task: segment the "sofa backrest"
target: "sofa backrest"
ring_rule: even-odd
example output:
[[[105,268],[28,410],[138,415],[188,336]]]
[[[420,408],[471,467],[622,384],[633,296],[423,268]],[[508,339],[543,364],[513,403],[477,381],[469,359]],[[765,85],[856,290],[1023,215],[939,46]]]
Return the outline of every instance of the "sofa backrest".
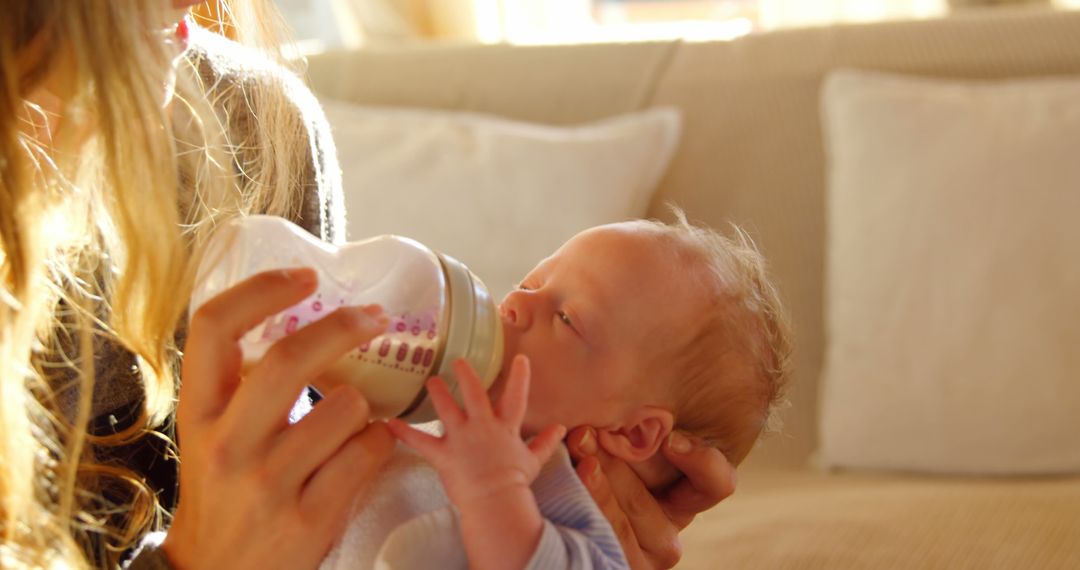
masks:
[[[872,69],[938,77],[995,78],[1080,73],[1080,12],[1000,9],[943,19],[803,29],[751,35],[731,42],[626,44],[534,47],[484,46],[433,47],[329,53],[310,58],[309,75],[317,95],[362,104],[469,110],[546,123],[572,124],[657,105],[675,105],[684,112],[684,133],[679,150],[652,203],[650,216],[669,218],[665,203],[678,203],[692,220],[723,228],[731,220],[747,229],[767,254],[793,318],[797,344],[785,435],[768,440],[751,458],[758,465],[792,465],[804,463],[816,445],[817,394],[826,337],[823,317],[826,166],[820,131],[818,91],[825,73],[837,68]]]

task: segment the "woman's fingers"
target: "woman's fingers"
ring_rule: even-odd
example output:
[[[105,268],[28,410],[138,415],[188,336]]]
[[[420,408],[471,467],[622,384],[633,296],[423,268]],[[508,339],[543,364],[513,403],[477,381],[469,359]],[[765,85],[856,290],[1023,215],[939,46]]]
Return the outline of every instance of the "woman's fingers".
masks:
[[[646,559],[652,563],[652,567],[669,568],[675,565],[681,557],[681,544],[677,535],[681,528],[673,524],[665,510],[633,470],[623,461],[610,456],[601,450],[597,457],[600,463],[602,472],[619,506],[628,519],[637,543],[640,547]]]
[[[712,447],[704,445],[701,440],[688,437],[678,432],[673,432],[662,447],[662,452],[671,464],[687,476],[665,493],[660,502],[670,518],[682,529],[691,522],[695,515],[710,508],[734,493],[737,480],[735,469],[720,451]]]
[[[206,302],[192,316],[184,351],[182,396],[178,413],[198,422],[218,416],[224,411],[237,387],[242,361],[242,357],[238,342],[243,335],[266,318],[299,302],[312,293],[317,285],[317,275],[309,267],[265,272],[255,275],[230,288]]]
[[[235,567],[238,560],[253,566],[314,567],[343,526],[356,493],[372,481],[389,456],[394,442],[384,424],[368,424],[368,404],[351,387],[332,393],[304,419],[292,426],[287,425],[288,411],[302,389],[352,349],[380,333],[386,327],[378,307],[342,309],[278,341],[256,365],[243,369],[244,381],[240,382],[242,359],[238,340],[255,325],[310,296],[317,283],[311,270],[259,274],[212,299],[193,315],[186,350],[178,423],[184,460],[180,473],[182,490],[179,507],[164,548],[182,566]]]
[[[527,357],[523,355],[518,355],[514,359],[502,394],[497,405],[498,411],[497,416],[512,427],[520,427],[524,419],[530,382],[530,364]]]
[[[607,454],[597,443],[596,433],[590,428],[582,427],[574,430],[568,439],[568,447],[572,456],[578,459],[578,472],[583,482],[613,527],[633,568],[671,568],[681,559],[682,551],[678,536],[679,528],[669,518],[663,507],[645,486],[636,473],[624,462]]]
[[[309,524],[321,526],[329,531],[319,534],[327,538],[327,543],[320,546],[325,554],[331,543],[342,532],[355,498],[375,479],[378,472],[390,457],[395,442],[386,426],[380,422],[373,422],[362,432],[348,440],[323,464],[301,492],[299,507],[301,514]]]
[[[359,391],[350,386],[340,386],[332,391],[301,420],[284,431],[267,458],[267,470],[277,474],[283,488],[297,488],[346,441],[364,428],[369,421],[369,406]]]
[[[288,411],[304,387],[323,371],[335,363],[349,351],[380,334],[386,328],[387,320],[378,306],[362,307],[343,307],[276,342],[246,376],[224,416],[224,429],[234,435],[232,439],[236,452],[241,453],[258,449],[287,425]]]
[[[598,451],[598,445],[595,430],[587,426],[578,426],[568,432],[566,439],[568,450],[571,456],[576,462],[595,455]]]
[[[622,547],[631,568],[636,569],[649,568],[647,561],[634,533],[632,525],[616,499],[603,473],[597,458],[593,456],[587,456],[577,463],[576,470],[577,474],[585,485],[596,504],[611,525]]]

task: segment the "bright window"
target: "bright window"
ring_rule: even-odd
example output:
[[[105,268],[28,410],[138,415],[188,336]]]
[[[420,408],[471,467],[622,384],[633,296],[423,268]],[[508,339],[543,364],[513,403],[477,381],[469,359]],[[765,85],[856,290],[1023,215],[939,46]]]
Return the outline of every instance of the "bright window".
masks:
[[[895,19],[938,17],[947,13],[947,0],[558,0],[472,0],[479,25],[479,39],[489,42],[506,41],[510,43],[570,43],[604,41],[630,41],[668,39],[699,40],[717,40],[730,39],[758,30],[849,22],[865,22]]]
[[[481,0],[477,5],[478,17],[483,9],[497,11],[497,18],[488,18],[488,34],[481,34],[480,40],[527,44],[638,41],[673,39],[704,40],[730,39],[750,32],[756,27],[758,0],[561,0],[557,2],[542,0]]]
[[[665,40],[706,41],[732,39],[755,31],[850,22],[869,22],[893,19],[931,18],[947,15],[949,0],[274,0],[295,30],[297,38],[317,49],[425,41],[542,44]],[[1080,9],[1080,0],[1051,0],[1055,8]]]

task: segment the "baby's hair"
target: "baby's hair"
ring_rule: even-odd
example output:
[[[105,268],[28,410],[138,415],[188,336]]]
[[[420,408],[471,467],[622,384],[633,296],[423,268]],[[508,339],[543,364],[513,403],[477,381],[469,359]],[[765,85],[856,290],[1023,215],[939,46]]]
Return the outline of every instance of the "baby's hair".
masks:
[[[686,337],[679,339],[666,356],[673,361],[676,428],[701,437],[717,446],[733,464],[741,462],[761,434],[777,432],[781,429],[780,409],[786,406],[785,391],[788,380],[792,346],[790,325],[777,290],[767,270],[766,260],[748,234],[734,223],[730,238],[710,228],[690,224],[682,210],[671,206],[676,222],[669,224],[653,220],[640,222],[658,233],[681,265],[691,269],[683,273],[704,291],[705,305],[702,316]]]

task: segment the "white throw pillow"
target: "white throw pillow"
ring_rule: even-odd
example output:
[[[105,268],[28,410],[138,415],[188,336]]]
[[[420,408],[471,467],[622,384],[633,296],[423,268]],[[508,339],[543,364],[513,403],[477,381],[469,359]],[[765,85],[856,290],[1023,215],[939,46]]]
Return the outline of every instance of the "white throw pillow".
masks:
[[[657,108],[578,126],[551,126],[526,123],[472,113],[367,107],[334,101],[323,101],[333,131],[342,167],[350,241],[387,233],[408,236],[462,261],[486,283],[499,300],[537,263],[578,232],[591,226],[644,216],[652,194],[677,147],[681,124],[679,112],[671,108]]]
[[[932,80],[850,71],[829,76],[823,91],[823,116],[829,161],[826,318],[828,338],[821,415],[821,461],[828,466],[981,474],[1048,474],[1080,471],[1080,80],[1060,78],[1022,79],[994,82]]]

